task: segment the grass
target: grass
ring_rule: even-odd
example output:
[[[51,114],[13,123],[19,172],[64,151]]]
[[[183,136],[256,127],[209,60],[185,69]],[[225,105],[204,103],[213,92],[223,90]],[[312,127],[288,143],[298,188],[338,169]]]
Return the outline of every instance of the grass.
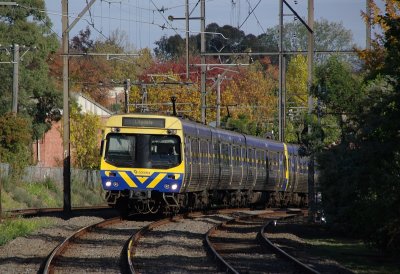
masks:
[[[7,215],[7,211],[18,209],[40,208],[63,207],[63,192],[62,185],[56,183],[50,179],[46,179],[43,181],[29,183],[18,181],[14,181],[6,177],[2,182],[1,202],[2,204],[3,216]],[[50,226],[52,223],[49,218],[26,219],[20,218],[15,219],[7,219],[0,223],[0,246],[18,237],[28,235],[41,228]],[[103,192],[100,184],[94,187],[90,187],[84,182],[77,180],[73,180],[72,185],[71,198],[73,207],[99,205],[106,205]]]
[[[319,256],[322,254],[328,259],[332,259],[338,262],[342,265],[356,273],[400,273],[400,266],[397,259],[388,257],[384,254],[377,250],[369,247],[361,241],[352,239],[340,238],[328,238],[319,237],[315,238],[303,238],[311,247],[310,252]]]
[[[96,187],[90,186],[82,182],[75,180],[73,180],[71,190],[72,188],[72,195],[71,193],[72,199],[72,206],[83,206],[100,205],[104,205],[107,203],[105,203],[103,191],[101,185],[95,186]]]
[[[0,224],[0,246],[4,245],[8,242],[18,237],[27,235],[32,233],[41,228],[50,226],[54,223],[48,218],[26,219],[20,218],[6,220]]]
[[[2,203],[2,207],[4,211],[18,209],[41,208],[63,207],[63,191],[62,184],[58,184],[50,179],[46,179],[43,181],[27,183],[28,182],[12,182],[9,178],[2,181],[3,185],[1,201]],[[95,187],[87,185],[86,183],[76,179],[71,182],[71,198],[73,207],[102,205],[106,205],[104,198],[104,194],[102,189],[100,183]]]

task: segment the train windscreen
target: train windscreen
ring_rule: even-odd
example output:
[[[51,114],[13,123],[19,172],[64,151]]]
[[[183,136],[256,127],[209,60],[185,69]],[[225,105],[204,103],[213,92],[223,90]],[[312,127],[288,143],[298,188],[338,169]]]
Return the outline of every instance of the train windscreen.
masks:
[[[175,167],[181,163],[181,142],[179,136],[169,135],[128,134],[121,134],[113,133],[107,135],[107,143],[105,155],[105,161],[108,163],[118,167],[145,168],[152,168],[165,169]]]

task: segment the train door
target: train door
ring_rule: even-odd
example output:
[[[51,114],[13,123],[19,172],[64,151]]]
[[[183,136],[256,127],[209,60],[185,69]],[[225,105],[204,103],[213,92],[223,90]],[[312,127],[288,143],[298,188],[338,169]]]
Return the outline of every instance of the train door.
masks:
[[[249,172],[248,163],[248,159],[246,147],[241,147],[241,161],[243,173],[243,177],[242,182],[243,188],[246,188],[247,190],[249,183],[248,185],[249,180],[248,176]]]
[[[220,189],[226,189],[230,187],[232,169],[231,168],[231,159],[230,150],[231,152],[230,145],[227,143],[223,142],[220,144],[221,160],[221,175],[220,186],[219,184]]]
[[[212,138],[211,157],[211,169],[212,169],[210,182],[211,180],[210,188],[212,189],[216,189],[219,183],[220,179],[220,151],[218,137],[217,133],[213,132]]]
[[[190,145],[191,175],[190,186],[189,190],[191,191],[195,191],[199,189],[200,188],[199,183],[199,171],[200,173],[199,166],[199,142],[197,138],[197,137],[192,136],[190,139],[190,143],[186,145]]]
[[[253,148],[249,148],[248,151],[248,158],[249,164],[248,162],[249,170],[248,176],[249,180],[249,189],[253,189],[254,185],[255,185],[256,177],[255,157],[255,151]]]
[[[286,144],[283,144],[284,148],[284,150],[282,156],[283,163],[282,168],[283,173],[282,184],[282,189],[283,191],[290,190],[289,181],[289,158],[288,149]]]
[[[233,145],[232,148],[232,180],[231,187],[235,189],[239,189],[242,183],[243,175],[243,167],[241,163],[242,163],[240,157],[241,159],[240,153],[241,155],[241,149],[238,145]]]
[[[202,189],[207,189],[209,186],[209,178],[211,170],[211,166],[209,162],[209,146],[210,140],[206,139],[200,139],[200,184],[202,185]]]
[[[184,149],[186,163],[185,161],[185,187],[188,188],[189,188],[192,180],[192,162],[191,141],[191,137],[189,136],[185,136]]]
[[[256,150],[256,184],[255,189],[258,190],[265,190],[266,182],[266,171],[265,160],[266,156],[265,155],[265,151],[261,150],[257,149],[259,150]]]

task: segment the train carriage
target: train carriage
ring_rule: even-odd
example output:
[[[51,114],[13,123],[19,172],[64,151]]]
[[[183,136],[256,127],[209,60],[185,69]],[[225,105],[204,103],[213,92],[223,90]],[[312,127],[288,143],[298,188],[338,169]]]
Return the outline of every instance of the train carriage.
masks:
[[[154,213],[161,209],[165,211],[177,211],[181,209],[208,207],[213,204],[220,204],[228,206],[237,206],[261,203],[273,205],[289,204],[293,201],[302,201],[301,197],[305,196],[304,177],[304,163],[308,160],[298,155],[296,146],[210,127],[175,117],[146,114],[126,114],[113,116],[108,119],[103,132],[101,155],[101,178],[107,201],[110,205],[126,212]]]

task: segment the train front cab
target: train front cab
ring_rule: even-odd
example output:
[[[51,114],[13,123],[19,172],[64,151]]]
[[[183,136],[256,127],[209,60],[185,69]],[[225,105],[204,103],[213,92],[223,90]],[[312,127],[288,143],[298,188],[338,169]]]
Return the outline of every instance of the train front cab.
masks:
[[[182,125],[179,119],[172,117],[162,117],[155,115],[119,115],[111,117],[107,122],[102,142],[101,175],[102,185],[106,193],[106,198],[109,205],[125,210],[146,213],[155,213],[163,203],[178,207],[173,195],[175,193],[179,193],[182,186],[185,166],[183,152],[183,141]]]

